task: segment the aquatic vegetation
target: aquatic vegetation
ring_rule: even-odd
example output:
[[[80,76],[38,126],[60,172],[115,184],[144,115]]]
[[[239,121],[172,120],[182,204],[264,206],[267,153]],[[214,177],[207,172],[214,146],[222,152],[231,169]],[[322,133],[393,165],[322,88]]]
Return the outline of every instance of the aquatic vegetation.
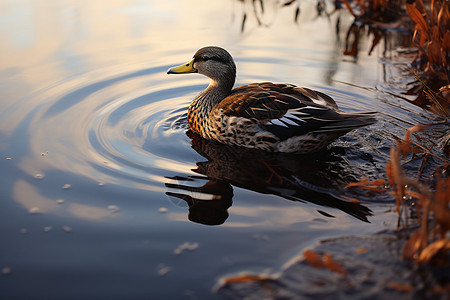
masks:
[[[421,107],[426,108],[435,113],[446,117],[450,116],[450,94],[448,93],[450,81],[450,21],[449,2],[444,0],[426,0],[425,3],[421,0],[408,1],[360,0],[351,2],[344,0],[344,5],[354,17],[355,21],[348,30],[346,40],[345,55],[356,56],[359,35],[363,33],[366,26],[368,27],[368,33],[374,36],[370,53],[383,37],[387,34],[386,30],[403,28],[412,32],[411,43],[417,49],[417,53],[412,62],[413,69],[420,74],[421,78],[416,74],[418,82],[412,90],[418,97],[412,102]],[[335,1],[337,7],[340,7],[339,1]]]
[[[425,75],[429,79],[423,79],[418,76],[416,72],[414,72],[420,86],[418,90],[418,98],[414,101],[416,105],[426,108],[436,114],[446,117],[450,117],[450,85],[446,85],[439,87],[440,85],[445,84],[444,81]],[[431,88],[428,84],[432,84],[435,88]],[[434,91],[438,89],[438,87],[440,91]],[[428,80],[428,83],[424,82]]]
[[[413,260],[420,264],[433,263],[449,266],[450,242],[450,178],[446,176],[449,166],[449,161],[432,153],[429,149],[416,142],[411,142],[411,135],[416,131],[426,130],[428,126],[418,125],[408,129],[403,139],[397,140],[397,146],[392,148],[390,154],[390,160],[386,167],[387,181],[381,179],[374,181],[364,180],[357,183],[348,184],[348,188],[357,187],[378,192],[386,192],[385,186],[390,186],[396,201],[396,210],[399,216],[399,228],[411,233],[408,238],[403,251],[404,258]],[[412,64],[415,68],[414,73],[418,83],[423,86],[417,90],[417,98],[413,103],[445,117],[450,115],[449,111],[450,97],[449,91],[450,49],[450,23],[448,1],[442,1],[436,0],[426,1],[427,6],[421,0],[417,0],[411,3],[405,3],[406,9],[413,23],[414,29],[412,40],[417,49],[417,54]],[[357,4],[361,10],[363,16],[367,16],[367,7],[370,11],[370,16],[379,16],[381,11],[389,11],[388,7],[393,4],[398,7],[399,2],[391,1],[358,1]],[[417,157],[422,155],[422,163],[418,172],[417,178],[411,178],[404,173],[403,166],[408,162],[402,161],[408,153],[412,153]],[[422,173],[430,157],[441,161],[441,165],[433,173],[434,184],[426,184],[419,180]],[[448,152],[448,135],[441,144],[444,153]],[[346,6],[355,18],[361,18],[353,12],[350,2],[343,0]],[[417,230],[411,223],[411,213],[417,221]],[[382,20],[369,18],[368,22],[377,23]]]
[[[346,32],[343,54],[357,58],[359,50],[360,37],[365,34],[372,37],[372,43],[368,53],[371,54],[380,41],[389,39],[389,35],[394,31],[409,32],[410,40],[406,47],[415,46],[417,53],[412,62],[413,70],[421,75],[416,74],[417,82],[411,90],[417,97],[412,103],[446,117],[450,116],[450,66],[450,21],[449,2],[444,0],[416,0],[412,1],[396,0],[357,0],[353,1],[347,0],[340,1],[334,0],[335,10],[326,14],[328,17],[336,11],[345,7],[355,19]],[[295,16],[294,20],[297,21],[300,10],[299,1],[287,1],[282,6],[296,5]],[[326,12],[325,2],[318,1],[317,7],[318,17]],[[337,34],[339,34],[340,20],[338,16],[336,27]]]
[[[414,132],[428,129],[430,126],[418,125],[408,129],[403,139],[398,140],[396,146],[391,148],[390,155],[390,161],[386,164],[387,181],[383,180],[372,181],[364,180],[357,183],[348,184],[347,188],[357,187],[373,191],[383,192],[387,191],[384,187],[389,185],[396,202],[396,209],[399,218],[398,223],[400,231],[408,233],[407,241],[403,250],[404,258],[413,260],[420,264],[429,263],[438,263],[442,266],[450,266],[450,177],[446,177],[450,166],[450,161],[434,154],[427,148],[410,139]],[[434,183],[426,184],[420,181],[421,174],[430,157],[440,160],[441,164],[432,175]],[[418,158],[421,154],[422,160],[416,179],[406,175],[403,169],[406,164],[412,160],[404,161],[409,153]],[[411,215],[416,220],[411,222]]]
[[[323,254],[325,255],[320,255],[320,254],[311,250],[306,250],[303,254],[305,258],[305,261],[311,266],[315,268],[322,269],[328,269],[329,271],[337,273],[346,276],[347,272],[340,264],[333,260],[332,256],[328,253]]]
[[[364,180],[347,186],[348,188],[356,187],[379,192],[385,192],[387,184],[391,187],[396,201],[396,209],[399,215],[399,227],[405,229],[410,228],[408,213],[412,204],[420,228],[410,235],[404,249],[404,257],[422,263],[429,263],[439,258],[449,264],[450,238],[450,178],[445,177],[449,167],[449,160],[435,155],[427,148],[411,141],[411,134],[416,131],[424,130],[428,127],[417,125],[407,130],[404,138],[397,141],[397,146],[391,149],[390,160],[386,167],[388,181],[381,180],[373,181]],[[404,6],[412,22],[413,30],[412,42],[417,48],[417,54],[413,61],[414,73],[417,80],[422,86],[417,92],[417,98],[413,103],[445,117],[450,115],[449,73],[450,69],[450,18],[448,1],[438,0],[425,1],[426,5],[422,0],[405,3],[401,1],[358,1],[354,3],[344,0],[345,6],[356,19],[378,26],[382,23],[400,26],[408,23],[401,19]],[[409,151],[416,156],[422,154],[423,160],[416,179],[408,177],[402,169],[402,161]],[[421,174],[430,156],[441,161],[442,165],[434,172],[434,185],[425,184],[419,180]],[[445,154],[449,136],[444,143],[443,149]],[[359,13],[354,12],[357,6]]]
[[[420,263],[428,263],[438,259],[442,262],[449,264],[450,244],[450,177],[444,178],[445,174],[449,166],[449,161],[443,158],[436,157],[442,160],[443,165],[436,170],[435,175],[436,180],[434,189],[433,189],[417,180],[406,176],[402,170],[401,160],[408,152],[432,154],[426,153],[427,149],[416,147],[411,143],[410,139],[411,135],[414,131],[427,129],[427,126],[414,126],[407,131],[403,140],[397,141],[397,147],[392,147],[390,155],[390,160],[387,165],[387,174],[395,197],[400,226],[408,228],[408,211],[409,203],[416,203],[414,212],[419,223],[419,228],[409,238],[404,248],[404,257],[408,259],[412,259]]]
[[[415,101],[419,106],[426,107],[430,107],[432,112],[446,117],[450,117],[450,94],[448,93],[450,80],[450,22],[449,1],[437,0],[427,1],[427,6],[420,0],[416,0],[413,4],[407,3],[406,6],[408,13],[414,23],[414,30],[413,41],[419,51],[414,59],[417,72],[420,71],[420,78],[416,73],[416,77],[423,86],[419,91],[418,97]]]
[[[413,41],[418,49],[418,54],[415,59],[424,71],[427,76],[449,82],[450,58],[449,52],[450,48],[450,18],[449,5],[448,1],[438,0],[426,1],[428,9],[421,0],[417,0],[412,3],[406,3],[406,8],[410,17],[414,23],[414,30]]]

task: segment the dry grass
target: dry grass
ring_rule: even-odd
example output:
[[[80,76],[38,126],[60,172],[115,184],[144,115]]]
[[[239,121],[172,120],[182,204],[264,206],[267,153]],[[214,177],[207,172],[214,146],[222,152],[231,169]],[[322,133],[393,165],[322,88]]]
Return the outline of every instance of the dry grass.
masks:
[[[418,172],[420,177],[420,173],[429,156],[433,155],[429,150],[416,143],[411,142],[411,135],[416,131],[425,130],[428,126],[414,126],[407,131],[403,139],[397,141],[397,146],[392,148],[390,154],[390,160],[386,167],[388,182],[381,180],[371,182],[367,180],[351,184],[347,187],[359,187],[373,191],[384,192],[384,188],[388,183],[396,200],[396,207],[399,217],[399,226],[404,229],[409,229],[409,217],[410,207],[409,203],[416,203],[414,211],[420,228],[410,235],[404,249],[404,257],[420,263],[444,262],[449,265],[450,241],[450,178],[444,178],[440,176],[441,172],[436,169],[436,183],[433,189],[416,179],[410,178],[403,171],[401,161],[410,152],[417,154],[421,153],[424,157],[422,167]],[[410,3],[403,3],[414,27],[412,41],[418,50],[413,62],[415,66],[414,73],[419,83],[423,86],[415,103],[435,113],[446,117],[450,117],[450,24],[449,1],[441,0],[432,0],[428,1],[416,0]],[[361,12],[358,16],[353,10],[348,0],[344,0],[345,5],[355,18],[364,20],[369,23],[388,22],[396,22],[388,17],[380,18],[383,14],[391,15],[390,9],[404,7],[400,1],[374,0],[357,0],[356,4]],[[448,168],[450,162],[443,158],[435,157],[443,161],[440,168]]]
[[[415,211],[419,225],[419,229],[410,235],[404,249],[404,257],[408,259],[413,259],[419,263],[440,262],[449,263],[448,258],[450,246],[450,178],[441,178],[439,170],[435,172],[436,176],[436,188],[432,189],[415,179],[410,178],[405,175],[402,169],[400,161],[409,152],[421,152],[422,150],[414,146],[410,141],[410,136],[414,131],[427,129],[425,126],[414,126],[407,131],[403,140],[397,142],[397,147],[392,148],[390,154],[390,160],[386,166],[389,183],[392,188],[396,203],[396,207],[399,217],[399,221],[404,228],[408,226],[408,214],[409,206],[404,199],[409,199],[416,203]],[[443,159],[444,165],[439,168],[448,167],[449,162]]]
[[[450,22],[449,1],[441,0],[433,0],[424,2],[421,0],[416,0],[411,4],[407,3],[406,6],[408,13],[414,23],[414,30],[413,41],[418,49],[418,53],[414,60],[421,78],[416,73],[416,76],[423,86],[416,101],[418,105],[429,107],[432,112],[446,117],[450,117],[450,31]]]
[[[449,54],[450,48],[450,23],[449,2],[444,0],[436,0],[426,1],[427,6],[420,0],[416,0],[411,4],[406,2],[406,8],[410,17],[414,23],[414,31],[413,40],[419,51],[416,60],[420,60],[421,66],[424,70],[426,75],[430,77],[445,81],[449,84],[449,74],[450,58]]]
[[[397,145],[391,148],[389,161],[386,166],[388,181],[381,180],[373,181],[364,180],[360,182],[349,184],[348,188],[357,187],[373,191],[386,192],[385,186],[389,184],[391,192],[395,198],[399,221],[399,228],[407,231],[409,235],[404,250],[404,258],[413,260],[421,264],[428,263],[443,265],[449,265],[450,245],[450,178],[443,178],[441,170],[449,168],[450,162],[446,159],[434,155],[426,148],[415,142],[410,141],[414,132],[428,129],[428,126],[412,126],[406,133],[403,139],[397,141]],[[405,175],[402,166],[404,158],[410,153],[421,154],[425,165],[430,155],[442,162],[441,166],[434,172],[436,181],[434,189],[422,183],[416,178],[411,178]],[[413,211],[417,221],[411,222],[409,214],[412,210],[411,203],[415,203]],[[418,228],[415,232],[411,228],[412,223],[418,223]],[[418,173],[418,179],[423,168],[423,164]]]
[[[370,31],[374,36],[371,52],[381,39],[386,29],[393,29],[399,27],[407,27],[413,32],[412,43],[417,49],[417,54],[412,63],[418,82],[421,88],[417,89],[417,99],[412,103],[445,117],[450,117],[450,14],[449,10],[450,2],[445,0],[416,0],[412,1],[396,0],[357,0],[353,1],[343,0],[346,7],[358,22],[358,26],[354,25],[360,32],[364,25],[369,25]],[[347,46],[343,54],[355,56],[355,50]],[[349,39],[347,36],[347,45]]]

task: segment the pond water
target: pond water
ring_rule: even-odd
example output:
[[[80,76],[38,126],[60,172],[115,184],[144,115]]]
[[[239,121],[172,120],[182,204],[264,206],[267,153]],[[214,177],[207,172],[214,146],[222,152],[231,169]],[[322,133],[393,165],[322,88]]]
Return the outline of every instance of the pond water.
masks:
[[[394,80],[397,89],[409,83],[387,59],[397,45],[396,39],[382,42],[369,57],[370,38],[362,36],[357,58],[342,55],[345,31],[353,19],[343,11],[328,17],[317,17],[315,2],[304,2],[298,24],[294,22],[295,9],[268,1],[259,26],[250,4],[225,0],[210,2],[172,0],[168,1],[132,0],[110,1],[2,1],[0,5],[0,194],[0,298],[9,299],[213,299],[222,297],[213,289],[224,276],[241,272],[275,272],[294,256],[321,239],[353,235],[367,235],[395,227],[397,220],[389,194],[369,197],[344,189],[347,183],[365,178],[382,178],[390,147],[394,144],[393,135],[402,136],[405,129],[418,122],[432,123],[437,117],[396,96],[400,91],[392,88]],[[272,155],[229,148],[202,140],[187,133],[186,111],[191,99],[207,86],[208,80],[197,74],[173,76],[166,75],[167,68],[188,61],[197,49],[207,45],[221,45],[234,56],[238,68],[237,85],[260,81],[287,82],[323,91],[332,96],[344,112],[377,111],[379,123],[343,136],[324,152],[308,156]],[[335,33],[338,16],[342,28],[340,33]],[[350,202],[346,197],[362,199],[360,204]],[[248,15],[242,32],[242,17]]]

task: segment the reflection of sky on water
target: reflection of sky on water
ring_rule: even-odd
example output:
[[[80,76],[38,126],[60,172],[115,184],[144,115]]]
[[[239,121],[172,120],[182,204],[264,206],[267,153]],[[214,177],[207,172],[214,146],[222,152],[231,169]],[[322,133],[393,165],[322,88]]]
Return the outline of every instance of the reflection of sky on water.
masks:
[[[190,100],[207,85],[208,80],[196,74],[184,76],[167,76],[166,68],[188,61],[197,49],[205,45],[222,45],[234,55],[238,69],[237,85],[258,81],[288,82],[325,91],[334,97],[345,110],[393,110],[389,105],[375,99],[374,91],[357,87],[374,87],[381,76],[377,58],[360,55],[357,62],[344,59],[335,36],[334,19],[315,19],[315,6],[303,1],[299,24],[293,23],[293,10],[288,8],[268,9],[263,21],[270,26],[259,26],[249,13],[244,33],[240,33],[243,9],[238,1],[171,0],[167,1],[58,1],[4,1],[0,5],[0,167],[7,172],[1,184],[1,211],[9,217],[1,218],[0,233],[8,236],[6,263],[21,276],[44,270],[49,273],[24,280],[44,287],[46,277],[57,278],[67,270],[81,269],[93,275],[81,283],[90,287],[105,276],[122,284],[123,275],[141,290],[153,289],[148,294],[178,299],[179,293],[203,284],[199,297],[208,296],[216,278],[224,273],[235,272],[242,262],[250,269],[276,268],[303,247],[321,238],[345,234],[369,233],[386,228],[392,218],[385,208],[372,207],[371,223],[364,223],[337,209],[312,204],[289,201],[271,194],[263,195],[249,189],[233,187],[234,196],[228,219],[222,226],[206,227],[188,221],[187,208],[166,195],[168,177],[199,175],[192,172],[204,158],[191,147],[191,139],[185,135],[186,125],[185,113]],[[32,234],[51,224],[69,224],[74,234],[64,237]],[[173,258],[173,249],[187,240],[200,243],[197,252]],[[156,275],[156,267],[162,263],[173,267],[174,272],[163,278]],[[14,248],[21,243],[32,246],[34,254],[16,252]],[[96,286],[115,295],[130,295],[130,290],[114,283],[122,293]],[[31,234],[18,237],[19,228],[29,228]],[[64,270],[53,261],[54,257],[65,260]],[[90,290],[77,287],[67,290],[76,294]],[[333,218],[324,217],[317,210],[332,211]],[[373,146],[368,142],[359,151],[370,152]],[[118,258],[129,263],[129,267],[116,266]],[[59,253],[49,258],[46,246]],[[92,246],[98,239],[105,243],[98,249]],[[408,113],[400,112],[399,119],[412,118]],[[38,207],[40,213],[32,216],[28,212]],[[253,236],[269,236],[267,240],[257,240]],[[352,18],[341,18],[344,27]],[[348,166],[360,170],[353,160]],[[121,210],[114,212],[109,207],[115,205]],[[63,184],[71,184],[71,189],[62,189]]]
[[[307,226],[312,229],[328,229],[333,222],[332,220],[328,222],[319,221],[315,221],[313,217],[318,217],[318,215],[315,216],[314,212],[308,209],[296,210],[286,210],[286,207],[266,206],[263,205],[247,206],[236,204],[230,209],[230,218],[222,226],[226,227],[241,228],[253,227],[256,228],[288,228],[298,226]],[[349,217],[348,223],[341,219],[347,217],[343,214],[337,214],[340,219],[335,228],[339,230],[347,230],[354,226],[354,221]],[[186,218],[186,212],[168,212],[168,218],[175,221],[184,221]]]
[[[292,11],[287,8],[278,10],[276,18],[270,27],[255,27],[250,17],[248,23],[251,32],[240,34],[234,30],[239,28],[238,21],[232,22],[232,15],[240,16],[240,5],[232,5],[232,1],[214,1],[205,6],[203,1],[147,1],[143,3],[138,1],[90,2],[61,3],[57,1],[13,1],[5,4],[0,17],[3,25],[0,29],[6,38],[0,41],[2,57],[9,57],[2,62],[3,69],[18,68],[27,71],[20,74],[37,88],[46,87],[69,77],[98,69],[102,70],[111,66],[116,70],[134,65],[157,61],[159,65],[175,64],[191,56],[196,49],[207,44],[231,45],[239,43],[238,47],[234,46],[228,47],[236,57],[270,57],[277,61],[276,53],[284,52],[276,64],[252,64],[250,74],[288,73],[290,77],[302,79],[302,72],[308,72],[307,78],[315,81],[316,74],[336,63],[336,40],[332,23],[325,19],[305,20],[298,26],[293,23],[291,16]],[[357,71],[361,69],[356,64],[340,64],[351,67],[346,76],[353,77],[340,80],[358,79],[361,74]],[[314,15],[314,6],[306,6],[303,16]],[[241,74],[245,74],[248,67],[244,63],[238,67]],[[287,62],[293,61],[289,54],[296,57],[295,64],[290,68]],[[279,70],[280,63],[287,65],[287,69]],[[316,28],[323,28],[319,35]],[[308,46],[314,44],[314,49]],[[324,56],[324,52],[331,54]]]
[[[189,173],[196,160],[196,154],[190,153],[170,158],[164,154],[177,150],[180,142],[187,146],[189,142],[183,135],[184,129],[173,133],[168,119],[187,108],[189,100],[205,86],[208,80],[197,75],[187,77],[168,77],[164,72],[168,66],[185,61],[191,57],[196,49],[207,44],[225,45],[235,57],[238,65],[237,84],[269,80],[316,86],[333,83],[332,79],[355,83],[360,81],[371,82],[378,72],[366,73],[374,59],[363,60],[361,65],[342,60],[332,24],[326,19],[313,19],[315,6],[305,6],[298,26],[294,23],[291,9],[273,9],[262,22],[271,26],[257,26],[256,21],[249,16],[246,25],[247,31],[239,34],[242,6],[233,1],[216,1],[204,6],[202,1],[105,1],[65,3],[57,1],[12,1],[4,4],[0,17],[0,30],[7,38],[0,40],[0,55],[9,59],[2,61],[2,75],[8,83],[4,85],[4,94],[12,96],[1,98],[5,105],[0,114],[3,123],[0,131],[3,136],[22,135],[29,153],[15,158],[22,171],[31,176],[57,169],[107,183],[126,184],[140,189],[158,191],[166,172]],[[40,155],[45,152],[49,152],[45,159]],[[174,140],[174,134],[183,141]]]
[[[184,136],[184,127],[175,132],[169,125],[186,110],[190,99],[207,84],[207,79],[197,75],[170,77],[165,74],[167,67],[188,60],[197,48],[209,44],[223,45],[234,55],[238,66],[237,84],[259,81],[287,82],[325,89],[346,107],[355,110],[372,110],[368,103],[359,100],[360,96],[371,97],[366,92],[342,94],[348,87],[336,92],[328,85],[333,85],[335,80],[370,86],[376,80],[378,63],[374,59],[362,56],[357,64],[343,59],[335,34],[333,21],[324,18],[314,19],[315,9],[313,5],[305,5],[298,25],[293,22],[291,8],[269,10],[263,22],[271,26],[257,26],[256,21],[249,16],[245,32],[240,33],[240,17],[244,7],[233,1],[216,1],[204,6],[202,1],[105,1],[64,3],[57,1],[11,1],[3,4],[0,14],[0,30],[6,38],[0,40],[0,56],[9,58],[2,61],[1,74],[6,83],[3,88],[0,135],[14,140],[16,136],[21,136],[24,154],[16,158],[17,165],[29,176],[59,170],[90,178],[99,182],[128,185],[138,189],[158,191],[166,172],[189,173],[198,158],[197,154],[185,150],[190,141]],[[176,153],[169,158],[166,153]]]
[[[50,199],[44,196],[42,196],[37,188],[23,180],[17,180],[13,188],[13,195],[16,201],[28,211],[33,213],[44,214],[68,214],[68,215],[82,220],[93,221],[105,221],[109,219],[114,219],[115,215],[112,210],[105,207],[99,207],[85,204],[73,203],[59,204],[56,199]]]
[[[91,57],[85,62],[94,63],[115,59],[120,62],[124,53],[119,50],[123,47],[129,48],[145,46],[154,51],[176,50],[183,36],[192,29],[197,29],[203,26],[205,10],[198,10],[194,8],[200,6],[198,1],[149,1],[115,1],[110,3],[105,1],[88,2],[82,1],[69,3],[57,1],[10,1],[3,5],[0,17],[1,30],[5,37],[1,42],[2,54],[6,54],[11,59],[3,63],[3,67],[7,67],[20,65],[29,68],[35,62],[50,61],[60,63],[74,63],[74,68],[79,69],[79,60],[67,59],[74,57]],[[209,9],[215,14],[220,11],[228,11],[229,3],[217,1],[208,5]],[[135,57],[133,62],[143,62],[142,57],[150,53],[139,49],[142,56]],[[213,28],[215,20],[218,24],[222,18],[212,18],[208,21]],[[34,55],[28,55],[31,50]],[[198,13],[192,18],[194,12]],[[195,34],[195,39],[200,36]]]

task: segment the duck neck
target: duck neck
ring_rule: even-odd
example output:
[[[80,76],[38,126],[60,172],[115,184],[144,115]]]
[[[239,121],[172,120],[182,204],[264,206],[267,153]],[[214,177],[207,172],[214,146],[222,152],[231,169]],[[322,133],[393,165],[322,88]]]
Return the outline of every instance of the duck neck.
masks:
[[[212,109],[225,98],[230,95],[232,89],[235,81],[235,76],[227,78],[225,77],[219,80],[211,79],[210,83],[206,89],[192,101],[191,105],[189,110],[197,110],[202,111],[205,117],[208,116]]]

